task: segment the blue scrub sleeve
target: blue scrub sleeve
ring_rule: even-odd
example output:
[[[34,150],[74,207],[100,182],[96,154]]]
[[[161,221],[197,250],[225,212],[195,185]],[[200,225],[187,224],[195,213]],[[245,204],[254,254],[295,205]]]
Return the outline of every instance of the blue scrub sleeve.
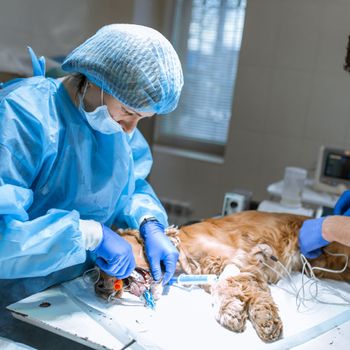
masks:
[[[139,227],[141,218],[145,216],[153,216],[166,227],[168,226],[168,220],[166,212],[151,186],[146,180],[146,178],[149,174],[153,163],[151,152],[149,146],[139,130],[136,130],[130,143],[134,164],[135,189],[133,194],[124,210],[123,215],[128,227],[138,229]]]
[[[168,226],[168,222],[167,215],[163,207],[154,192],[152,188],[146,180],[140,179],[136,181],[136,186],[135,191],[126,208],[124,214],[129,227],[133,228],[138,229],[140,225],[141,218],[145,216],[152,216],[156,217],[159,222],[166,227]]]
[[[23,108],[19,102],[2,100],[0,107],[0,160],[0,278],[6,279],[13,278],[44,276],[61,269],[84,262],[86,258],[86,253],[79,227],[79,213],[75,211],[68,211],[55,209],[49,210],[46,214],[38,218],[30,219],[28,211],[33,201],[33,191],[30,189],[43,161],[44,145],[50,142],[45,138],[45,134],[33,115]]]

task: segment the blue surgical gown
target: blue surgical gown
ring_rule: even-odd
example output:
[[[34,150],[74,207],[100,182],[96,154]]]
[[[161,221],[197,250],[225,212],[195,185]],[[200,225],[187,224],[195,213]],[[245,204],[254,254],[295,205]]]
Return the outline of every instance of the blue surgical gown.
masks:
[[[0,89],[0,278],[4,279],[25,277],[44,276],[61,269],[84,262],[87,257],[79,227],[79,219],[92,219],[107,225],[115,224],[119,227],[138,228],[139,220],[145,215],[151,215],[167,226],[166,213],[146,179],[152,164],[151,152],[147,143],[140,132],[136,130],[132,137],[123,132],[109,135],[103,134],[92,129],[74,104],[60,81],[42,76],[14,80],[2,85]]]

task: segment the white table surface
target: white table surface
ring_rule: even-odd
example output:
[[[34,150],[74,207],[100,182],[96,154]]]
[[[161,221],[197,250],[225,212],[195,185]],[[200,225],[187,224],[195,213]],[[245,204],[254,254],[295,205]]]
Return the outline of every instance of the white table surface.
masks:
[[[35,294],[9,306],[8,309],[12,311],[13,316],[21,320],[77,342],[91,347],[95,349],[118,349],[122,348],[123,344],[115,338],[87,314],[78,306],[63,292],[58,287],[54,287],[40,293]],[[50,307],[39,307],[44,303],[49,303]]]
[[[333,208],[335,204],[339,197],[338,195],[328,193],[324,192],[316,191],[312,188],[312,181],[306,184],[302,193],[302,203],[307,204],[318,206],[325,206]],[[281,197],[283,184],[283,180],[270,184],[267,188],[268,193],[274,196]]]
[[[194,349],[229,349],[234,344],[237,349],[243,347],[250,349],[286,349],[291,348],[299,350],[350,349],[350,307],[342,307],[336,312],[328,312],[333,309],[322,305],[316,306],[315,319],[322,315],[326,320],[328,316],[334,319],[331,323],[313,321],[317,326],[309,324],[310,315],[296,313],[294,299],[277,287],[272,288],[273,295],[280,309],[280,313],[285,327],[284,337],[279,341],[269,344],[263,343],[258,337],[248,320],[246,330],[242,333],[236,333],[226,330],[217,323],[212,315],[210,295],[197,288],[191,291],[175,287],[171,287],[169,294],[162,297],[157,303],[156,311],[149,310],[142,306],[138,307],[117,305],[107,308],[104,301],[97,300],[93,309],[85,303],[83,308],[76,303],[75,297],[71,298],[66,288],[58,286],[36,294],[8,306],[14,317],[96,349],[121,349],[131,341],[136,341],[127,348],[136,350],[151,349],[181,350]],[[78,287],[80,296],[87,296],[91,291],[79,287],[83,285],[76,284],[74,288]],[[97,322],[92,314],[96,315],[96,310],[103,322]],[[96,296],[91,294],[85,301],[93,300]],[[50,307],[42,307],[43,303],[49,303]],[[323,306],[325,311],[319,311]]]

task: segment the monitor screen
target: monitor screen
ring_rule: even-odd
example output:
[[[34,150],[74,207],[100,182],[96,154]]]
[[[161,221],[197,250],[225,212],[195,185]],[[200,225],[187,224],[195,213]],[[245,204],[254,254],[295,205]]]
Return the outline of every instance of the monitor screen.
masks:
[[[347,180],[350,180],[350,156],[338,153],[329,153],[326,158],[326,162],[324,171],[324,175],[329,177]]]

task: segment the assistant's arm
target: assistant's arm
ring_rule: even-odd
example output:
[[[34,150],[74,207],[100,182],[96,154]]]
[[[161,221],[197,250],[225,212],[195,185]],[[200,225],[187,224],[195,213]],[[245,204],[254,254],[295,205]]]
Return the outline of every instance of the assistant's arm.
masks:
[[[334,208],[334,216],[330,216],[325,219],[322,228],[322,237],[330,242],[334,241],[350,247],[350,190],[348,190],[343,192],[339,199],[338,199]]]
[[[316,258],[322,254],[322,248],[325,247],[334,241],[345,245],[350,246],[350,218],[345,216],[330,216],[326,217],[322,217],[314,219],[305,220],[300,230],[298,240],[299,246],[302,254],[311,259]]]
[[[346,216],[341,216],[335,215],[337,216],[330,216],[325,219],[322,226],[322,235],[324,239],[330,242],[337,242],[350,247],[350,217]]]

